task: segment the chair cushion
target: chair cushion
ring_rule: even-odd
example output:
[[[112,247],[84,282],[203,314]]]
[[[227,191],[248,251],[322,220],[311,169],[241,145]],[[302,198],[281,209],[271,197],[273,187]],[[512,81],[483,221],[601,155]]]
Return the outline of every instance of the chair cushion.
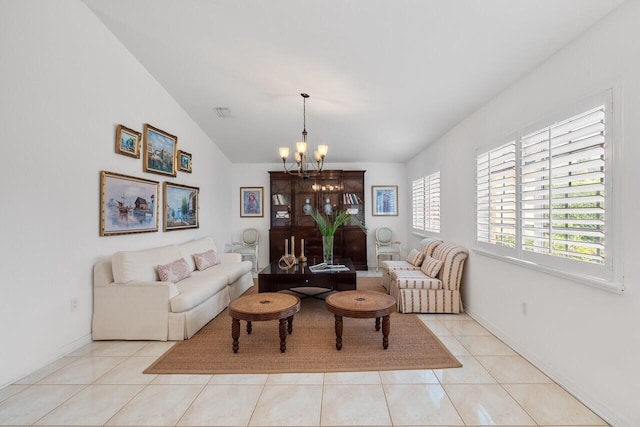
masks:
[[[421,272],[428,276],[433,278],[437,277],[439,272],[442,267],[443,263],[441,260],[430,257],[426,257],[421,267]]]
[[[407,262],[413,265],[414,266],[421,266],[425,256],[424,254],[416,249],[412,249],[408,255],[407,258]]]
[[[395,245],[383,245],[385,246],[381,246],[377,249],[378,254],[398,254],[399,252],[398,247]]]
[[[158,275],[161,281],[167,282],[167,281],[171,282],[176,283],[182,280],[191,276],[191,271],[187,263],[183,257],[168,264],[162,265],[158,265],[157,268]]]
[[[234,252],[237,253],[245,255],[255,255],[256,251],[254,246],[243,246],[235,249]]]
[[[396,271],[392,272],[391,277],[398,289],[442,289],[442,283],[439,279],[426,276],[420,271]]]

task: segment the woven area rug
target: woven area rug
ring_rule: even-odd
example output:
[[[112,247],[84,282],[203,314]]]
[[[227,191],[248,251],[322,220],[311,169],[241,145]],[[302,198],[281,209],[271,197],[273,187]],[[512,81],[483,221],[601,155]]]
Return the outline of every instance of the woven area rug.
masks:
[[[342,351],[335,350],[334,316],[326,310],[324,301],[305,297],[300,311],[294,317],[292,334],[287,336],[287,348],[285,354],[279,351],[278,321],[254,322],[252,335],[246,334],[246,322],[241,322],[240,350],[235,355],[232,350],[231,319],[226,310],[222,312],[190,339],[175,345],[143,372],[147,374],[214,374],[346,372],[454,368],[463,366],[457,360],[415,314],[392,313],[391,318],[391,328],[388,350],[382,349],[382,331],[375,331],[375,320],[344,318]],[[358,278],[357,287],[361,289],[384,291],[380,278]],[[246,292],[251,293],[258,291],[255,286]],[[313,293],[310,288],[303,291]]]

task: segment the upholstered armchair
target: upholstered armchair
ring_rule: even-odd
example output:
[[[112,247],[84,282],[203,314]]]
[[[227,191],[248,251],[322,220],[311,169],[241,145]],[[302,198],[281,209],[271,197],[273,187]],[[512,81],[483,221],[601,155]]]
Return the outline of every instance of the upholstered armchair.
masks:
[[[387,227],[378,227],[375,232],[376,265],[376,272],[379,268],[380,260],[380,256],[389,256],[392,260],[394,255],[401,256],[400,241],[393,241],[393,238],[391,229]]]
[[[243,260],[245,256],[251,257],[255,259],[255,271],[259,270],[258,269],[258,261],[259,239],[259,233],[257,229],[253,228],[249,228],[242,231],[242,242],[233,242],[233,252],[241,254],[243,258]]]

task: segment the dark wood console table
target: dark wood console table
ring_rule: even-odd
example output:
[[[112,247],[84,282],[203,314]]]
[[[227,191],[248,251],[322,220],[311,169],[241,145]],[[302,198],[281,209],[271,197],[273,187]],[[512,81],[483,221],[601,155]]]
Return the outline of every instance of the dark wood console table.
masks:
[[[277,262],[273,262],[258,274],[259,292],[274,292],[296,288],[311,287],[321,288],[338,291],[356,290],[356,271],[351,260],[347,258],[343,258],[334,260],[334,264],[342,264],[349,268],[349,271],[329,272],[311,272],[308,266],[321,262],[321,260],[309,259],[307,264],[299,264],[290,269],[286,270],[280,269]]]

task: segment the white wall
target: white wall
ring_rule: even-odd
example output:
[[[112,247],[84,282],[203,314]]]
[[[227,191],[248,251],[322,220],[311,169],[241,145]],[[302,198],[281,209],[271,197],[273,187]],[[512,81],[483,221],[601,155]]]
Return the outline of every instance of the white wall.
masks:
[[[614,135],[614,144],[623,151],[615,175],[620,178],[614,185],[614,192],[621,200],[621,208],[609,233],[619,230],[625,289],[624,294],[615,294],[487,257],[472,252],[465,270],[464,293],[465,306],[469,313],[576,395],[615,426],[640,426],[640,408],[637,404],[640,393],[640,342],[637,331],[640,321],[639,273],[636,268],[640,230],[634,217],[640,206],[637,190],[640,177],[637,166],[640,160],[640,30],[640,2],[633,0],[625,3],[597,25],[454,128],[407,165],[407,180],[441,169],[442,217],[442,239],[473,248],[475,241],[475,151],[491,143],[498,143],[520,127],[545,118],[559,109],[610,88],[614,88],[614,105],[619,107],[614,113],[620,122],[620,132]],[[522,302],[527,304],[527,315],[522,312]]]
[[[231,210],[219,208],[229,206],[231,195],[228,178],[231,172],[231,164],[203,132],[84,4],[74,0],[53,1],[0,1],[0,50],[2,74],[0,81],[0,113],[4,165],[0,169],[0,186],[3,204],[0,213],[0,250],[3,278],[0,282],[0,388],[89,340],[92,305],[92,266],[96,259],[114,252],[176,243],[207,235],[223,243],[231,223]],[[104,170],[160,181],[168,181],[201,187],[200,229],[119,236],[99,237],[99,173]],[[180,173],[174,178],[142,172],[142,161],[114,153],[116,127],[120,123],[140,131],[146,122],[178,136],[180,148],[193,154],[194,174]],[[70,312],[70,299],[79,297],[79,310]]]
[[[365,170],[365,223],[368,229],[367,247],[369,269],[375,267],[375,238],[373,233],[377,227],[385,226],[391,228],[394,233],[394,238],[402,242],[403,255],[406,255],[407,241],[407,217],[404,211],[409,196],[406,191],[405,164],[389,163],[326,163],[324,170]],[[233,211],[232,228],[226,242],[240,241],[242,229],[252,227],[260,230],[261,236],[259,251],[260,267],[268,266],[269,252],[269,235],[270,223],[269,219],[270,211],[269,197],[270,193],[269,171],[282,171],[282,163],[273,164],[234,164],[232,182],[233,202],[232,200]],[[372,216],[371,197],[371,186],[380,186],[398,185],[398,193],[399,215],[390,217]],[[264,187],[265,201],[264,211],[266,215],[262,218],[240,218],[240,187]],[[274,158],[278,153],[274,152]]]

